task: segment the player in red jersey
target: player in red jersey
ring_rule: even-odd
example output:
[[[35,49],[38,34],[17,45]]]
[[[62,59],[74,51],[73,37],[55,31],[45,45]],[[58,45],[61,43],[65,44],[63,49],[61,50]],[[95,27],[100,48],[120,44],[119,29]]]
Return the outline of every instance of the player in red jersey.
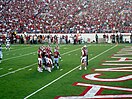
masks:
[[[43,72],[42,65],[42,49],[41,48],[43,47],[39,47],[38,52],[38,70],[39,72]]]
[[[49,71],[50,72],[51,72],[53,64],[52,60],[49,58],[48,58],[47,54],[45,58],[46,62],[46,66],[45,69]]]
[[[43,50],[42,48],[42,60],[44,68],[46,67],[46,61],[45,57],[46,55],[46,51],[44,46],[42,46]]]
[[[84,45],[81,51],[82,56],[81,57],[81,65],[79,69],[80,70],[84,67],[85,70],[87,70],[87,58],[88,52],[86,48],[86,45]]]
[[[59,68],[59,57],[61,59],[60,53],[59,52],[57,48],[54,52],[54,57],[53,68],[54,68],[55,64],[58,70]]]

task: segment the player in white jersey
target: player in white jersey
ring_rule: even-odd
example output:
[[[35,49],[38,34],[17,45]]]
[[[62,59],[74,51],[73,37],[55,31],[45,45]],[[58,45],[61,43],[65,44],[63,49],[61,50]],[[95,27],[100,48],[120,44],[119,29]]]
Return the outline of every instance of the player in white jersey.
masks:
[[[52,60],[46,55],[45,59],[46,61],[46,65],[45,70],[49,70],[47,71],[51,72],[53,64]]]
[[[6,40],[6,50],[8,50],[9,49],[10,51],[10,39],[8,37]]]
[[[88,56],[88,52],[86,48],[86,46],[85,44],[81,50],[82,55],[81,58],[81,65],[79,69],[80,70],[84,67],[85,70],[87,70],[88,60],[87,61]]]
[[[3,56],[2,51],[2,47],[0,43],[0,63],[1,63]]]
[[[55,50],[53,55],[54,55],[53,68],[54,68],[55,64],[58,70],[59,68],[59,59],[61,59],[61,58],[60,54],[58,50]]]

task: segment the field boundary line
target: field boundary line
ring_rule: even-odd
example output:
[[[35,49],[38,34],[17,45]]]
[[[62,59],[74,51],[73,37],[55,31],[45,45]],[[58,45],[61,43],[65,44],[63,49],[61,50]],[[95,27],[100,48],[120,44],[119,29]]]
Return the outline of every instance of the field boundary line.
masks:
[[[37,90],[25,97],[23,98],[26,99],[27,99],[32,96],[44,89],[52,84],[62,78],[70,73],[80,67],[80,65],[78,65],[78,66],[67,72],[56,79],[49,83]],[[112,49],[116,47],[118,45],[116,45],[112,47],[99,54],[94,57],[88,60],[90,61],[98,57]]]
[[[18,69],[4,74],[2,75],[0,75],[0,79],[1,78],[5,76],[9,75],[22,70],[33,66],[37,64],[38,63],[34,63],[34,64],[29,65],[25,67],[21,68]],[[62,56],[69,53],[79,50],[81,48],[77,48],[79,49],[72,50],[62,54]]]

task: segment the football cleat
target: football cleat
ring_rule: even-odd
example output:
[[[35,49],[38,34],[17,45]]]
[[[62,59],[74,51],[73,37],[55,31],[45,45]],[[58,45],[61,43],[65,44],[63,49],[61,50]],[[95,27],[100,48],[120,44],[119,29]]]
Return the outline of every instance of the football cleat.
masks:
[[[59,66],[57,66],[57,69],[59,69]]]
[[[82,70],[82,67],[80,67],[79,70]]]

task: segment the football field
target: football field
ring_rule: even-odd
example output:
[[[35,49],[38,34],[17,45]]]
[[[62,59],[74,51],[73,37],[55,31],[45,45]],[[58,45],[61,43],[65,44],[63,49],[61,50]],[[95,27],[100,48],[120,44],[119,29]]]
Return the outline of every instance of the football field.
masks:
[[[60,49],[60,53],[62,58],[59,63],[60,63],[60,69],[54,68],[51,73],[44,71],[41,73],[37,71],[38,61],[37,50],[42,45],[12,45],[10,51],[7,51],[3,45],[3,59],[0,65],[0,99],[56,99],[96,99],[96,98],[100,99],[104,99],[109,98],[109,99],[118,98],[131,99],[132,97],[132,48],[131,44],[88,44],[87,45],[89,56],[89,63],[87,71],[83,69],[81,70],[78,69],[80,65],[81,49],[84,45],[67,45],[59,45]],[[52,49],[54,49],[55,45],[51,45]]]

